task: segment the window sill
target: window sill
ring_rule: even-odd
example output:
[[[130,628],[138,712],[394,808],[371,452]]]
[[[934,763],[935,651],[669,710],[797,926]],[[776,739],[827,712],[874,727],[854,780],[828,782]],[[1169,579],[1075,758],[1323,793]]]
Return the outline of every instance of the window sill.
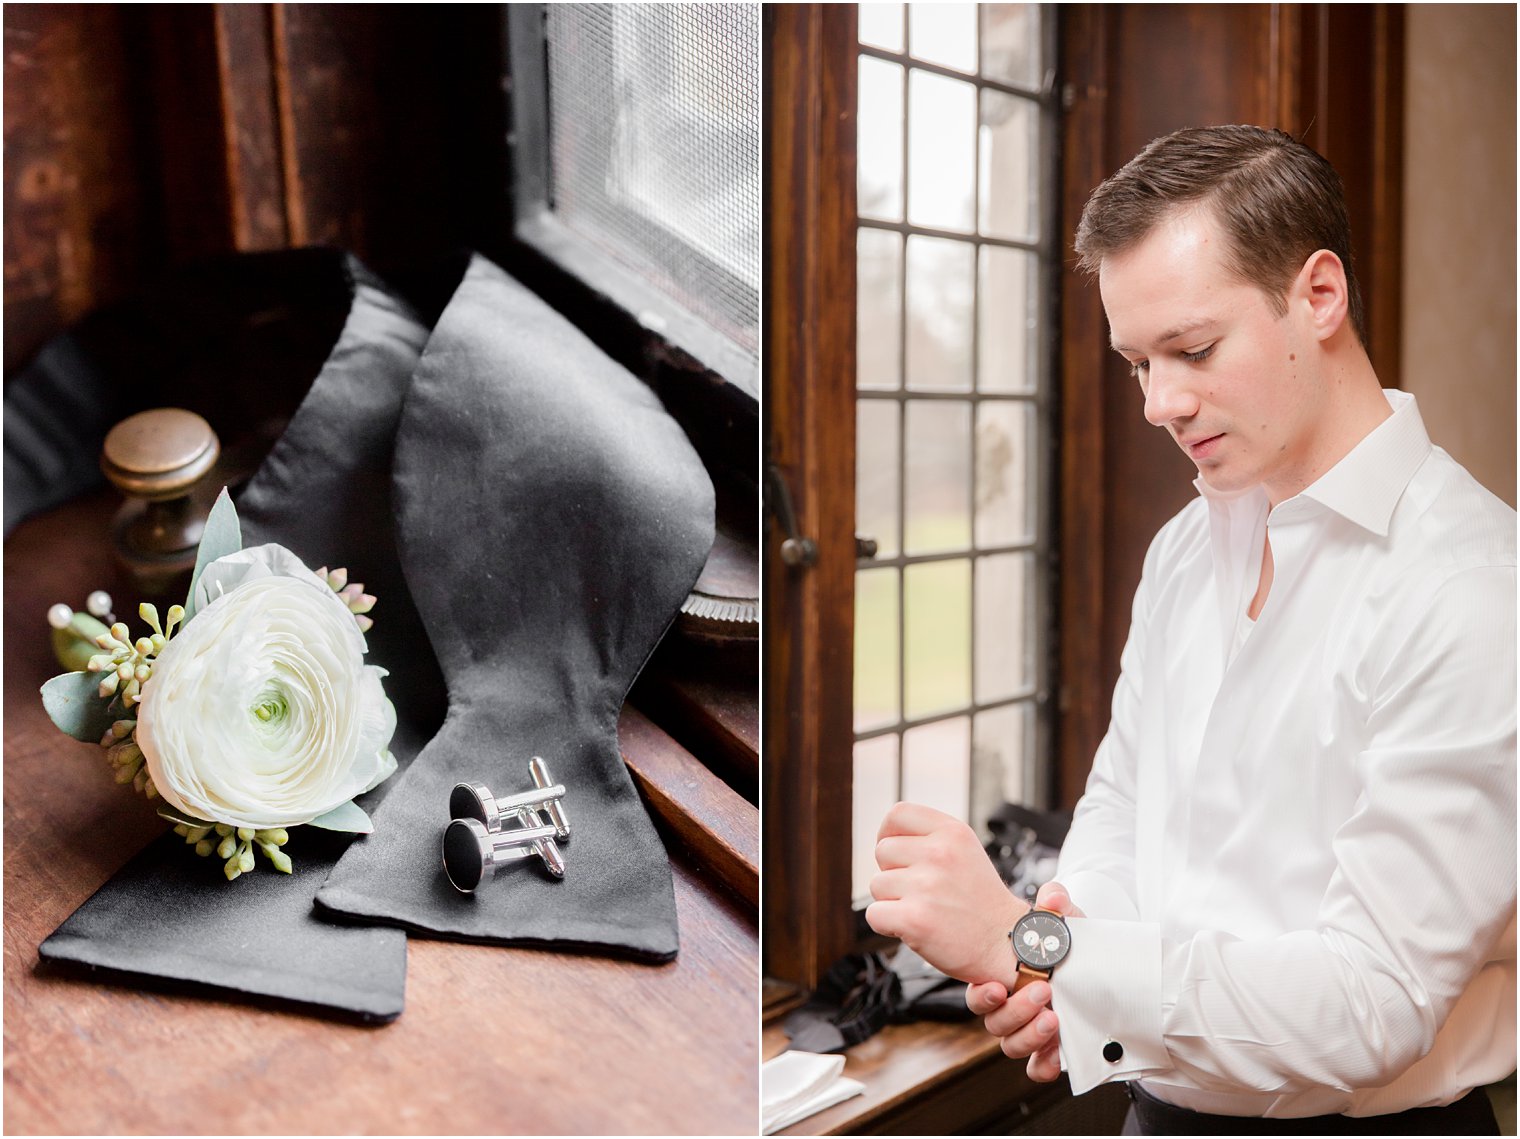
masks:
[[[846,1052],[844,1076],[864,1083],[866,1092],[781,1130],[781,1135],[858,1134],[962,1134],[978,1123],[1016,1111],[1019,1101],[1039,1095],[1040,1089],[1027,1078],[1022,1067],[1003,1057],[996,1039],[986,1033],[979,1022],[922,1022],[890,1026]],[[788,1042],[779,1022],[764,1029],[761,1053],[766,1060],[778,1055]]]
[[[619,722],[619,739],[623,757],[655,816],[676,835],[698,866],[712,873],[754,911],[759,901],[759,812],[637,708],[624,706]]]
[[[978,1022],[921,1022],[891,1026],[846,1053],[844,1076],[861,1081],[867,1088],[861,1095],[805,1119],[778,1133],[784,1135],[851,1134],[1077,1134],[1118,1135],[1130,1102],[1122,1084],[1109,1085],[1074,1098],[1064,1077],[1052,1084],[1037,1084],[1027,1078],[1024,1062],[1008,1060]],[[769,1060],[784,1048],[786,1040],[779,1023],[764,1029],[761,1054]]]

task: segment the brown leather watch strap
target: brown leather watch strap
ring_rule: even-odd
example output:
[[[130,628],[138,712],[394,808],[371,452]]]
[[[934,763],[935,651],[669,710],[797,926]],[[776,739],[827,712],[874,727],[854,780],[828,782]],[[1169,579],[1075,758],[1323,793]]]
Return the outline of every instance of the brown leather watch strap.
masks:
[[[1034,969],[1021,962],[1018,966],[1018,976],[1012,993],[1017,993],[1027,985],[1037,981],[1048,981],[1050,977],[1050,971],[1043,971]]]

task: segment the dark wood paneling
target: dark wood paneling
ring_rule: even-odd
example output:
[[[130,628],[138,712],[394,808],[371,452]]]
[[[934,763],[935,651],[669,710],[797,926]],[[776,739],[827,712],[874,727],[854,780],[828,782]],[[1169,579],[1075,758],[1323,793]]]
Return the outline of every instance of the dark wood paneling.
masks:
[[[1274,14],[1284,49],[1279,65],[1283,81],[1277,125],[1322,153],[1336,168],[1344,182],[1353,235],[1353,261],[1367,306],[1368,353],[1385,386],[1397,386],[1400,377],[1399,332],[1402,214],[1403,88],[1403,12],[1397,5],[1319,5],[1287,6]]]
[[[1061,291],[1060,511],[1059,518],[1060,568],[1056,590],[1060,609],[1057,798],[1068,809],[1080,795],[1097,741],[1092,728],[1104,722],[1108,695],[1102,688],[1101,633],[1106,624],[1105,595],[1104,404],[1099,388],[1107,366],[1107,327],[1095,282],[1076,274],[1073,248],[1077,223],[1087,196],[1105,175],[1104,125],[1107,117],[1107,12],[1103,6],[1081,5],[1070,7],[1062,24],[1060,68],[1065,82],[1062,126],[1061,247],[1064,252]]]
[[[510,230],[506,193],[502,18],[498,5],[8,5],[5,10],[5,368],[8,375],[45,340],[90,310],[124,295],[163,268],[210,254],[322,243],[347,247],[385,276],[401,276],[453,249],[477,248],[501,254]]]
[[[1363,263],[1358,270],[1367,293],[1370,359],[1385,387],[1399,387],[1402,374],[1401,343],[1402,334],[1403,214],[1405,12],[1399,5],[1377,5],[1373,27],[1371,169],[1372,188],[1369,226],[1360,246]]]
[[[246,251],[284,248],[290,243],[282,169],[283,146],[280,125],[280,110],[274,80],[274,47],[271,9],[263,5],[218,4],[215,15],[215,42],[225,128],[223,143],[230,194],[230,225],[234,247]]]
[[[213,5],[188,4],[177,6],[147,6],[142,13],[148,30],[148,69],[144,87],[130,96],[143,107],[152,125],[150,206],[159,216],[163,230],[161,256],[166,263],[180,263],[195,257],[238,249],[233,223],[234,189],[229,180],[228,152],[237,127],[226,96],[218,48],[218,11]],[[244,19],[267,17],[265,6],[246,8]]]
[[[337,244],[356,251],[383,274],[391,267],[410,264],[454,243],[488,249],[505,230],[505,179],[490,172],[504,135],[504,113],[501,11],[496,6],[368,5],[274,5],[273,14],[274,77],[278,99],[288,226],[292,244]],[[481,210],[494,194],[494,210]]]
[[[142,102],[143,23],[137,12],[116,6],[11,4],[4,7],[4,253],[5,369],[8,374],[49,336],[96,305],[121,297],[161,257],[151,195],[147,117]]]
[[[852,710],[854,565],[855,194],[856,16],[854,5],[781,5],[764,9],[766,139],[765,394],[768,410],[767,461],[775,464],[791,490],[801,532],[818,542],[818,562],[809,568],[783,566],[778,552],[784,535],[769,514],[764,539],[766,631],[763,822],[765,845],[763,910],[767,974],[812,988],[828,965],[852,946],[848,837],[852,798]]]

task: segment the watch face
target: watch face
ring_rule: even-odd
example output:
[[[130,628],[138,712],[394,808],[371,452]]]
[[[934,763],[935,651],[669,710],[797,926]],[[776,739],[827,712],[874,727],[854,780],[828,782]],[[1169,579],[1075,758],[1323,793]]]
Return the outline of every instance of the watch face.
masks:
[[[1048,971],[1061,962],[1070,950],[1070,936],[1068,928],[1060,916],[1043,911],[1032,910],[1018,921],[1010,935],[1016,956],[1020,961],[1034,969]]]

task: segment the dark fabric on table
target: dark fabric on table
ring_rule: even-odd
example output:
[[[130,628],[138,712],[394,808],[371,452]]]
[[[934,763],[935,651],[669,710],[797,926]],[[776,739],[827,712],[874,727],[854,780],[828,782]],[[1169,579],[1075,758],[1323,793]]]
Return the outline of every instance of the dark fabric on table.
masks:
[[[133,858],[41,945],[42,960],[76,972],[102,970],[104,979],[239,999],[365,1023],[388,1023],[403,1011],[406,963],[405,936],[400,930],[339,926],[314,918],[311,894],[349,841],[346,836],[305,827],[294,829],[287,847],[297,871],[291,878],[264,867],[229,884],[221,877],[219,860],[198,858],[173,832],[160,836]]]
[[[904,945],[889,959],[885,953],[849,954],[833,963],[805,1004],[789,1013],[782,1024],[792,1050],[823,1054],[841,1052],[873,1036],[887,1025],[929,1020],[960,1021],[973,1017],[965,1002],[966,985],[934,968]]]
[[[1133,1103],[1122,1134],[1163,1135],[1491,1135],[1500,1134],[1491,1102],[1483,1088],[1476,1088],[1454,1103],[1441,1107],[1418,1108],[1391,1114],[1362,1117],[1334,1115],[1294,1118],[1266,1118],[1229,1116],[1196,1112],[1165,1103],[1134,1082],[1128,1085]]]
[[[375,816],[376,833],[350,848],[317,897],[328,911],[465,940],[594,948],[660,961],[676,954],[678,938],[671,872],[663,847],[619,755],[616,724],[626,692],[696,580],[713,540],[712,484],[682,431],[645,385],[606,356],[559,314],[491,263],[477,257],[434,330],[408,396],[396,446],[394,482],[402,563],[447,682],[450,708],[442,729],[393,788]],[[540,754],[567,791],[563,802],[572,828],[564,880],[552,880],[533,859],[511,865],[468,896],[455,891],[442,870],[439,848],[451,786],[462,780],[483,781],[498,797],[531,786],[526,764]]]
[[[6,388],[3,413],[4,453],[4,533],[29,515],[58,505],[104,481],[97,459],[103,441],[111,426],[126,414],[128,387],[111,381],[105,370],[92,362],[87,334],[67,333],[49,342]]]
[[[260,855],[258,870],[228,884],[216,858],[198,858],[172,833],[151,844],[68,919],[39,949],[43,959],[87,965],[122,975],[293,1003],[306,1009],[382,1023],[400,1014],[404,1001],[405,937],[399,930],[334,924],[321,920],[312,905],[313,895],[353,838],[304,826],[291,832],[292,875],[279,874]],[[404,717],[391,750],[404,765],[437,725],[442,697],[441,679],[396,559],[389,492],[391,449],[405,394],[428,330],[353,258],[334,255],[307,268],[339,279],[351,295],[348,317],[328,358],[284,434],[246,488],[238,505],[245,547],[277,540],[313,566],[347,564],[378,598],[367,660],[390,669],[386,691]],[[395,783],[394,777],[359,799],[370,810]]]

